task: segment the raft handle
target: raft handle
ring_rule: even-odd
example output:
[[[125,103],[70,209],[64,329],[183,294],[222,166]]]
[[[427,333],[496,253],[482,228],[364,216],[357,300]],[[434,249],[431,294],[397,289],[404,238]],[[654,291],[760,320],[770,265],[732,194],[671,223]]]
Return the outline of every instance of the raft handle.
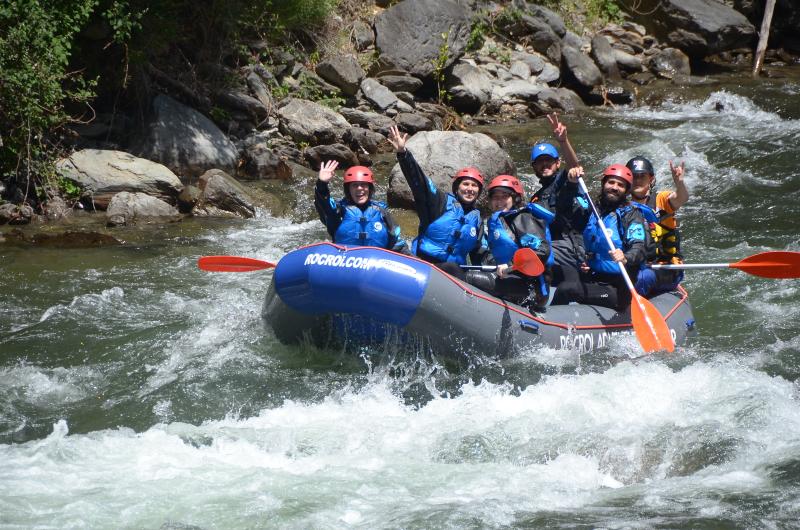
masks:
[[[538,334],[539,326],[536,322],[529,320],[518,320],[519,324],[522,330],[532,333]]]

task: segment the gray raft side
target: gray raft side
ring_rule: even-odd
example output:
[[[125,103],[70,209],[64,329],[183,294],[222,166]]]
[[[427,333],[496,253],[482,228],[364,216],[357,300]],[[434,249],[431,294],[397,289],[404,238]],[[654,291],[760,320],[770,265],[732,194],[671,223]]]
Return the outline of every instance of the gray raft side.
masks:
[[[629,311],[619,312],[605,307],[574,304],[548,307],[545,313],[532,314],[522,307],[502,301],[458,281],[433,266],[422,300],[412,319],[403,329],[431,346],[434,352],[444,355],[455,356],[471,353],[499,357],[508,357],[533,348],[545,346],[561,349],[588,351],[605,346],[612,334],[620,333],[632,334]],[[285,304],[276,291],[273,277],[265,299],[262,315],[280,341],[287,344],[295,344],[309,339],[321,348],[331,344],[331,315],[309,315],[296,311]],[[682,345],[694,332],[694,319],[691,306],[679,291],[657,295],[649,301],[664,315],[670,313],[666,318],[677,346]],[[373,315],[373,319],[379,323],[382,315]]]

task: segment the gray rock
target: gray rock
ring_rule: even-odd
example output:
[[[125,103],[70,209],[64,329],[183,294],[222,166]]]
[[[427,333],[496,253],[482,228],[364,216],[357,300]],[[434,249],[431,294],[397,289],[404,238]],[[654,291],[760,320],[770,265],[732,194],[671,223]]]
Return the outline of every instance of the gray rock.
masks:
[[[520,61],[513,61],[510,66],[509,71],[513,76],[520,79],[527,80],[531,75],[531,70],[527,63]]]
[[[343,133],[350,125],[342,115],[317,103],[299,99],[291,98],[281,102],[277,112],[280,119],[280,129],[282,133],[288,135],[298,142],[305,142],[312,146],[324,144],[334,143],[340,140]]]
[[[520,61],[526,64],[533,75],[537,75],[541,73],[545,67],[546,62],[541,55],[518,51],[514,51],[511,56],[513,61]]]
[[[589,56],[581,51],[574,39],[565,38],[565,42],[562,48],[562,70],[576,80],[579,86],[588,89],[594,86],[602,83],[603,79],[602,73]]]
[[[591,54],[595,62],[605,76],[610,79],[621,79],[621,74],[615,56],[614,51],[605,36],[598,34],[593,37],[591,43],[592,47]]]
[[[620,50],[614,49],[613,54],[614,58],[619,68],[627,72],[641,72],[643,68],[643,62],[641,57],[637,55],[633,55]]]
[[[351,54],[332,57],[320,62],[316,67],[317,74],[325,80],[339,88],[343,94],[350,96],[355,95],[359,88],[360,83],[366,74],[355,56]]]
[[[271,109],[273,105],[273,101],[271,93],[261,76],[251,70],[246,76],[246,81],[248,86],[255,96],[261,103],[268,113]]]
[[[432,179],[439,189],[446,192],[451,192],[451,178],[460,168],[474,166],[487,178],[500,174],[515,174],[516,169],[509,155],[489,136],[479,133],[472,134],[459,131],[427,131],[418,133],[409,138],[406,147],[413,155],[427,176]],[[411,208],[413,203],[410,190],[397,163],[389,174],[389,187],[387,193],[389,204]]]
[[[357,109],[347,108],[341,108],[340,112],[350,123],[378,132],[384,136],[388,135],[390,127],[394,125],[393,120],[384,115],[373,112],[362,111]]]
[[[567,31],[566,25],[561,17],[553,11],[543,6],[529,3],[523,1],[515,0],[514,5],[519,5],[519,8],[524,10],[532,16],[545,22],[555,33],[558,37],[563,38]]]
[[[410,112],[400,112],[395,118],[398,128],[402,131],[411,134],[421,131],[432,129],[434,125],[433,121],[421,114]]]
[[[678,77],[683,77],[691,75],[691,71],[689,58],[682,51],[675,48],[666,48],[653,55],[648,59],[647,66],[654,73],[660,77],[668,79],[672,79]]]
[[[56,169],[61,176],[82,188],[82,199],[97,209],[106,209],[113,196],[120,192],[142,193],[150,195],[170,203],[174,203],[183,186],[173,172],[163,165],[120,151],[98,150],[89,149],[75,152],[69,157],[56,162]]]
[[[546,21],[529,14],[524,14],[519,17],[505,21],[500,25],[500,29],[507,34],[514,40],[524,39],[528,40],[533,49],[546,57],[552,62],[556,64],[560,63],[562,53],[561,48],[561,38]]]
[[[215,102],[220,106],[244,112],[248,116],[252,117],[259,121],[265,118],[268,114],[268,107],[258,99],[238,91],[226,91],[215,94]]]
[[[364,97],[372,103],[374,107],[381,111],[384,111],[395,106],[398,99],[389,89],[373,78],[365,78],[361,83],[360,87]]]
[[[496,84],[493,88],[491,99],[497,101],[504,103],[523,103],[537,100],[539,93],[545,88],[541,85],[534,84],[526,81],[516,79],[505,83]]]
[[[421,80],[415,77],[407,75],[381,75],[376,79],[393,92],[407,92],[414,93],[421,88],[423,84]]]
[[[351,33],[353,42],[356,50],[361,51],[365,50],[374,43],[375,39],[374,31],[373,31],[372,26],[361,20],[358,20],[353,23],[352,33]]]
[[[745,16],[719,1],[709,0],[642,0],[638,5],[638,9],[632,14],[635,21],[645,26],[648,31],[664,42],[683,51],[690,57],[700,59],[712,54],[745,46],[750,48],[754,43],[756,36],[756,29]]]
[[[544,68],[541,73],[538,73],[537,80],[542,83],[551,84],[558,82],[561,78],[560,70],[555,66],[549,63],[546,63]]]
[[[443,42],[442,35],[447,34],[446,46],[447,52],[443,67],[448,67],[464,53],[471,28],[469,13],[465,7],[451,0],[405,0],[393,5],[378,15],[375,20],[376,46],[383,62],[395,68],[400,68],[421,79],[430,77],[434,72],[434,64],[440,57]]]
[[[270,179],[287,180],[292,177],[292,170],[282,157],[278,154],[265,143],[259,143],[246,146],[244,154],[245,162],[240,171],[239,176],[245,179],[251,180]]]
[[[453,69],[446,82],[451,99],[451,104],[459,111],[472,113],[478,111],[482,105],[488,101],[492,91],[492,80],[484,70],[466,61],[460,61]]]
[[[365,128],[357,127],[353,127],[343,134],[343,140],[352,150],[366,154],[373,154],[380,151],[382,145],[386,145],[388,151],[390,148],[385,136],[377,132]]]
[[[202,191],[201,197],[197,204],[192,210],[192,214],[196,216],[233,216],[247,218],[255,216],[255,208],[252,198],[242,185],[226,173],[216,170],[211,170],[200,177],[199,186]]]
[[[179,221],[182,217],[175,207],[155,197],[140,192],[119,192],[111,200],[106,211],[107,225],[112,226],[118,226],[139,223],[155,223]]]
[[[538,102],[546,108],[553,110],[559,109],[569,112],[586,107],[580,97],[574,92],[566,88],[551,88],[549,87],[542,90],[538,95]]]
[[[147,133],[138,143],[138,149],[133,150],[141,157],[161,163],[178,175],[186,177],[198,176],[207,170],[213,168],[233,171],[238,163],[238,153],[234,145],[222,131],[207,117],[165,95],[157,95],[153,102],[153,114],[145,129]]]
[[[338,162],[344,168],[359,165],[359,160],[355,153],[350,148],[343,144],[337,143],[338,144],[323,145],[309,148],[304,151],[304,157],[314,171],[319,169],[323,161],[334,160]]]

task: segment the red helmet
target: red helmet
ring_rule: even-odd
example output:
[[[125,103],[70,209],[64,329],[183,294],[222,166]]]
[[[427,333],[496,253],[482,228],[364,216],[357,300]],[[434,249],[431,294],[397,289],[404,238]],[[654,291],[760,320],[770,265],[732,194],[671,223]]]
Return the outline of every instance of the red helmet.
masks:
[[[494,188],[501,187],[507,188],[520,196],[524,194],[523,188],[520,182],[516,177],[508,175],[498,175],[489,183],[488,192],[491,196],[491,193]]]
[[[453,180],[452,187],[454,194],[456,190],[460,180],[465,178],[469,178],[476,181],[478,184],[480,189],[482,190],[484,186],[484,179],[477,168],[471,167],[466,167],[461,169],[453,176]]]
[[[345,172],[344,179],[344,183],[345,185],[356,182],[365,182],[373,186],[375,183],[372,172],[369,168],[362,166],[352,166]]]
[[[613,164],[605,169],[603,172],[603,176],[601,182],[604,182],[607,177],[616,177],[626,182],[628,186],[628,189],[631,189],[633,182],[633,176],[630,170],[625,165],[619,164]]]

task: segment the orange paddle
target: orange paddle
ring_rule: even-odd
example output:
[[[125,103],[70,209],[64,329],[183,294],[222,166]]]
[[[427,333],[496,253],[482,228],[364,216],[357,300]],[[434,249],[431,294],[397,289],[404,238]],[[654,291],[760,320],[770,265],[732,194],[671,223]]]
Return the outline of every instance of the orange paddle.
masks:
[[[795,278],[800,278],[800,252],[782,251],[769,251],[753,255],[734,263],[704,264],[654,264],[649,266],[654,269],[676,270],[692,269],[735,268],[750,274],[766,278],[780,279]]]
[[[675,347],[669,328],[664,318],[650,301],[642,297],[637,293],[624,265],[618,261],[619,269],[630,291],[632,299],[631,304],[631,316],[634,332],[640,344],[646,353],[661,351],[673,352]],[[615,249],[602,218],[591,199],[583,178],[579,177],[578,182],[590,205],[601,229],[608,245],[611,250]]]

